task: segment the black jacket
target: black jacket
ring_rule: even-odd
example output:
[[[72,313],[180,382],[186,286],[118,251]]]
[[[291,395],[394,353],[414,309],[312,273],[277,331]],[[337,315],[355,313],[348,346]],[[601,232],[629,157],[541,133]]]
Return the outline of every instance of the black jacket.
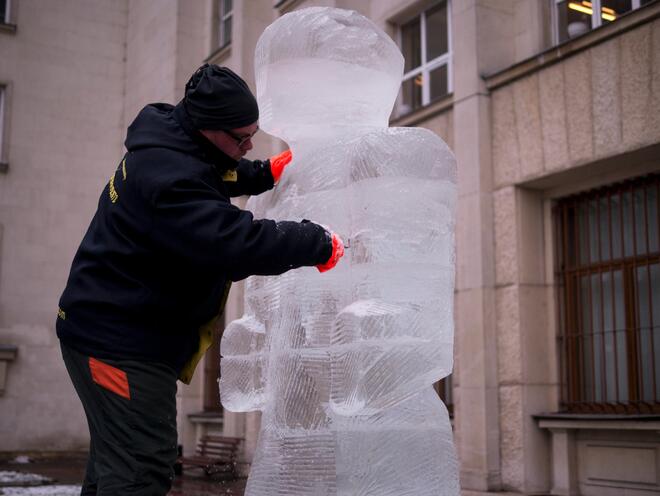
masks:
[[[153,104],[144,108],[129,128],[125,144],[128,151],[101,194],[97,211],[74,259],[67,285],[61,298],[57,322],[57,335],[66,345],[95,357],[138,359],[168,363],[178,372],[198,347],[198,328],[217,314],[228,280],[237,281],[251,275],[276,275],[301,266],[313,266],[327,261],[331,254],[331,243],[324,229],[311,222],[277,222],[270,220],[254,220],[251,213],[232,206],[230,196],[260,193],[274,187],[268,162],[242,160],[238,163],[220,151],[195,130],[181,105]],[[225,171],[236,168],[237,182],[225,182],[222,178]]]

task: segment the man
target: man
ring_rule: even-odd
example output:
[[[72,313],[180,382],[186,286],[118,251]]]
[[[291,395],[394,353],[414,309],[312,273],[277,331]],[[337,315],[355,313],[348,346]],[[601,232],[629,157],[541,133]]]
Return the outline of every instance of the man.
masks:
[[[222,311],[231,283],[252,275],[276,275],[301,266],[316,266],[321,271],[332,269],[344,252],[340,238],[311,222],[280,222],[253,219],[252,214],[230,204],[229,196],[258,194],[272,188],[291,159],[290,151],[262,162],[241,159],[252,147],[251,139],[258,130],[258,104],[244,81],[228,69],[205,64],[192,75],[179,105],[152,104],[145,107],[128,129],[125,145],[128,151],[101,195],[97,211],[73,261],[68,282],[60,301],[57,325],[64,361],[84,408],[91,433],[90,453],[82,494],[165,495],[171,486],[177,445],[176,416],[176,379],[189,383],[196,364],[211,343],[215,319]]]

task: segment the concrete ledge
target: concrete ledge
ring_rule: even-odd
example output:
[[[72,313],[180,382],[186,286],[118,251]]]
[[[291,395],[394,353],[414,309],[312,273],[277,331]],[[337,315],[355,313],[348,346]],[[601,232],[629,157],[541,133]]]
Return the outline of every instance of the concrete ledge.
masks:
[[[657,461],[660,450],[660,415],[589,415],[557,413],[533,415],[540,428],[549,429],[552,441],[552,495],[565,496],[585,495],[590,496],[628,495],[637,496],[660,492],[660,466]]]
[[[450,93],[437,101],[404,115],[390,121],[390,126],[395,127],[402,127],[414,125],[426,120],[436,115],[452,108],[454,104],[453,93]]]
[[[1,23],[0,24],[0,32],[2,32],[10,34],[15,34],[17,30],[17,26],[15,24]]]
[[[461,490],[461,496],[522,496],[522,493],[506,492],[487,492],[468,490]]]
[[[651,145],[617,154],[597,160],[587,159],[574,164],[569,168],[543,174],[516,182],[516,185],[530,189],[543,191],[544,198],[556,198],[595,188],[607,184],[623,181],[632,177],[640,176],[656,172],[660,158],[660,143]],[[623,168],[621,164],[627,164]]]
[[[9,361],[14,360],[16,356],[18,351],[18,347],[14,345],[10,345],[0,344],[0,360]]]
[[[301,3],[302,3],[302,0],[274,0],[274,8],[278,9],[280,15],[282,15],[289,12]]]
[[[552,429],[609,430],[647,430],[660,431],[660,415],[618,415],[614,414],[600,415],[565,414],[557,413],[555,414],[542,414],[533,416],[538,422],[539,428]]]
[[[231,56],[231,42],[223,47],[221,47],[212,52],[204,61],[205,62],[211,64],[215,64],[220,65],[220,61],[221,62],[225,60]]]
[[[207,411],[198,412],[192,413],[187,416],[190,421],[194,424],[216,424],[223,425],[223,416],[221,412]]]

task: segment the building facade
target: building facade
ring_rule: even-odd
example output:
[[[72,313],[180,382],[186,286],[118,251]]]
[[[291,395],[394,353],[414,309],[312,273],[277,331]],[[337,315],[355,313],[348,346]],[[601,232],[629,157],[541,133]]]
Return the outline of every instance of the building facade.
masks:
[[[407,58],[401,93],[392,115],[392,126],[424,126],[442,137],[457,154],[459,177],[457,247],[455,371],[437,387],[452,412],[463,488],[478,491],[568,495],[642,495],[660,493],[660,1],[643,0],[161,0],[0,0],[0,451],[83,449],[88,441],[84,416],[63,366],[54,329],[57,302],[77,246],[93,214],[98,196],[122,155],[125,129],[142,106],[153,101],[178,102],[190,73],[204,61],[228,66],[243,76],[254,89],[253,51],[260,34],[273,20],[291,10],[320,5],[358,10],[391,35]],[[208,354],[190,386],[180,386],[178,397],[180,443],[189,452],[204,432],[245,437],[243,459],[249,463],[255,448],[260,415],[223,412],[217,399],[218,347]],[[261,133],[250,156],[264,159],[285,145]],[[228,322],[242,315],[241,286],[234,287],[224,319]]]

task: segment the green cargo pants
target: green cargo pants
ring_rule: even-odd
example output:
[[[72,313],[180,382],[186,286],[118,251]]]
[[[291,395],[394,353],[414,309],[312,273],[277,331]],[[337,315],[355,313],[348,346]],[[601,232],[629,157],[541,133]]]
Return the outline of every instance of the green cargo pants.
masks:
[[[165,496],[170,489],[174,475],[173,468],[177,455],[176,404],[176,372],[166,365],[128,360],[98,359],[81,354],[62,343],[61,349],[68,372],[84,408],[90,432],[90,451],[81,495],[120,495]]]

